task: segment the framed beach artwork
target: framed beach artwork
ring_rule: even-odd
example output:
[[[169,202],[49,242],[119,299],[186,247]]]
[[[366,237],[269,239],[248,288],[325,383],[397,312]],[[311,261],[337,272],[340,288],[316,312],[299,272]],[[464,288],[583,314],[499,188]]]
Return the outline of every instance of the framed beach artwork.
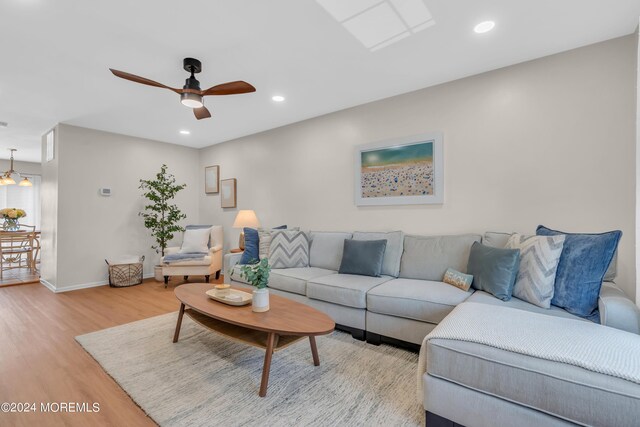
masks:
[[[236,178],[220,180],[221,205],[222,208],[236,208]]]
[[[205,167],[205,194],[215,194],[219,192],[219,166],[217,165]]]
[[[442,204],[444,200],[443,147],[443,137],[441,133],[431,133],[368,144],[356,147],[355,160],[355,200],[357,206],[376,205]]]

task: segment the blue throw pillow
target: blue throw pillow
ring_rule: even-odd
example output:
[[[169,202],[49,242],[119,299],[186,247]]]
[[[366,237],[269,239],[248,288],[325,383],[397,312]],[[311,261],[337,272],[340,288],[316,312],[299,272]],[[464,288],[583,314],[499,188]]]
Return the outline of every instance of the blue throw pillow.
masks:
[[[386,239],[382,240],[368,240],[370,241],[346,239],[344,241],[342,261],[339,270],[339,274],[352,274],[376,277],[380,277],[387,241]]]
[[[248,264],[257,262],[259,259],[259,239],[258,230],[251,228],[245,228],[243,229],[245,237],[245,248],[240,261],[240,264]]]
[[[519,270],[520,256],[520,249],[509,249],[497,248],[484,245],[475,241],[471,247],[467,268],[467,273],[473,276],[473,280],[472,284],[473,288],[487,292],[493,295],[500,300],[507,301],[511,299],[516,278]]]
[[[622,232],[618,230],[597,234],[566,233],[550,229],[541,225],[537,227],[536,234],[545,236],[562,235],[566,236],[562,253],[558,264],[554,288],[554,296],[550,304],[560,307],[573,314],[599,323],[598,300],[603,279],[616,251]]]
[[[245,228],[243,229],[245,236],[245,247],[244,251],[240,260],[240,264],[244,265],[245,264],[255,263],[259,261],[259,237],[258,230],[251,228]],[[283,226],[276,227],[273,229],[287,229],[287,225],[281,225]]]

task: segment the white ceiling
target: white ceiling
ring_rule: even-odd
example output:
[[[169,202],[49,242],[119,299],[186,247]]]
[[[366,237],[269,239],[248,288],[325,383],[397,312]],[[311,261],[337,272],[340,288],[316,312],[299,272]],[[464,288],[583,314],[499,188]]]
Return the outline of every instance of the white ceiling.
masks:
[[[8,128],[0,128],[0,157],[9,157],[4,148],[18,147],[17,160],[40,161],[40,135],[59,122],[196,147],[202,147],[345,108],[581,46],[632,33],[639,22],[640,0],[485,0],[424,0],[434,24],[373,52],[354,36],[358,31],[338,21],[325,7],[330,0],[299,0],[172,0],[55,0],[0,0],[0,120],[10,123]],[[231,80],[245,80],[257,87],[257,93],[223,97],[207,97],[205,102],[214,117],[197,122],[190,110],[180,104],[178,96],[170,91],[135,84],[111,76],[110,67],[136,74],[179,88],[188,74],[182,68],[182,58],[188,56],[202,60],[204,71],[198,76],[203,88]],[[480,35],[473,33],[473,26],[486,19],[497,21],[494,31]],[[348,0],[357,6],[384,3],[370,0]],[[276,93],[286,96],[286,102],[274,103],[270,97]],[[370,30],[356,29],[370,40]],[[179,135],[181,129],[191,130],[191,136]]]

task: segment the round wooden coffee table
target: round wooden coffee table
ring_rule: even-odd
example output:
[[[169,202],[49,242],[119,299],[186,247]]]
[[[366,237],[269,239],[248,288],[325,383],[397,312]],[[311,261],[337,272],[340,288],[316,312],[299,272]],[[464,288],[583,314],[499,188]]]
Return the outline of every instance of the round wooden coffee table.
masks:
[[[252,312],[251,305],[239,307],[231,306],[213,300],[206,295],[206,291],[213,289],[213,285],[204,283],[192,283],[178,286],[174,291],[181,304],[173,341],[178,342],[182,319],[185,313],[196,322],[224,336],[266,350],[259,396],[264,397],[267,391],[271,360],[274,352],[305,338],[309,338],[314,365],[320,365],[315,336],[329,334],[334,330],[335,323],[329,316],[311,307],[286,298],[270,294],[270,311],[259,313]],[[251,292],[251,288],[234,287],[236,289]]]

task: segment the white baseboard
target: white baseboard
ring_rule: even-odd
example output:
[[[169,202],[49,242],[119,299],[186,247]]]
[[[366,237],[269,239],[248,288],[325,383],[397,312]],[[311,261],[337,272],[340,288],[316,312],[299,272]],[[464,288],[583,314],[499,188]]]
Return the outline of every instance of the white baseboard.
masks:
[[[40,282],[46,287],[50,290],[55,293],[59,293],[77,290],[108,285],[108,280],[106,280],[81,284],[58,288],[49,282],[41,278]],[[146,274],[148,275],[143,275],[143,279],[146,279],[154,277],[154,274]]]
[[[41,278],[40,283],[43,285],[51,291],[54,292],[56,292],[56,289],[54,285],[47,281]]]

